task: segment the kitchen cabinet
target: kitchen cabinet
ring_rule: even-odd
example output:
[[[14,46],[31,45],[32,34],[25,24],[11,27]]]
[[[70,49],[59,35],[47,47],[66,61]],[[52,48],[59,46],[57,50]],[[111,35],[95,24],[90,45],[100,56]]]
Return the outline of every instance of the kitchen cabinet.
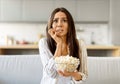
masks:
[[[14,55],[27,54],[39,54],[38,45],[34,45],[30,44],[28,45],[4,45],[2,46],[1,44],[0,49],[0,55]]]
[[[1,5],[0,6],[0,21],[1,19]],[[0,5],[1,3],[1,1],[2,0],[0,0]]]
[[[110,20],[110,24],[112,35],[112,43],[116,45],[120,45],[120,0],[109,0],[111,1],[111,5],[110,6],[111,9],[110,12],[111,10],[110,15],[111,15]]]
[[[24,22],[25,21],[34,21],[32,22],[37,21],[46,21],[44,22],[48,21],[48,19],[53,9],[53,1],[49,0],[23,0],[23,12],[22,10],[23,14],[22,17]]]
[[[68,10],[72,15],[74,20],[75,20],[77,19],[76,14],[76,0],[56,0],[55,3],[55,8],[60,7],[65,7],[67,10],[68,8]]]
[[[21,7],[22,1],[20,0],[1,0],[0,5],[0,21],[6,22],[11,21],[21,21],[22,15],[22,5]]]
[[[77,0],[77,10],[76,8],[77,12],[77,16],[75,17],[77,17],[77,21],[109,21],[109,0]]]
[[[0,3],[0,21],[7,22],[16,22],[14,21],[23,22],[47,22],[50,15],[54,8],[55,9],[57,7],[63,7],[67,8],[72,15],[75,21],[99,21],[109,21],[109,1],[111,0],[54,0],[56,1],[52,0],[1,0]]]
[[[39,54],[39,52],[38,47],[39,49],[38,45],[32,45],[28,44],[30,45],[14,45],[0,46],[0,54],[5,54],[3,55],[10,54]],[[106,56],[108,55],[103,53],[106,53],[108,50],[110,54],[107,56],[120,56],[120,46],[107,46],[93,45],[87,45],[86,47],[88,52],[88,56]],[[100,53],[98,52],[102,52],[102,54]]]
[[[118,46],[109,46],[95,45],[89,45],[88,47],[87,45],[88,55],[93,56],[108,56],[106,55],[111,56],[117,57],[115,56],[120,56],[120,47]],[[89,53],[89,51],[90,51],[90,52]],[[105,53],[107,54],[104,54]]]

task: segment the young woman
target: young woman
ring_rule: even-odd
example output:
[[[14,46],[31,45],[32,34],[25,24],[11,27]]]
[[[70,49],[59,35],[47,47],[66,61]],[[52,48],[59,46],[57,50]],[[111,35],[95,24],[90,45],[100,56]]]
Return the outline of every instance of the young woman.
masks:
[[[41,81],[41,84],[79,84],[83,82],[87,77],[88,76],[87,67],[87,54],[85,46],[83,41],[78,41],[76,37],[76,34],[74,22],[72,17],[68,10],[64,8],[56,8],[52,13],[50,19],[46,28],[46,30],[47,38],[44,38],[39,41],[39,47],[40,55],[43,66],[43,77]],[[69,55],[80,59],[80,64],[76,71],[73,72],[61,71],[56,70],[55,63],[54,59],[57,57],[62,56],[67,56],[65,55]]]

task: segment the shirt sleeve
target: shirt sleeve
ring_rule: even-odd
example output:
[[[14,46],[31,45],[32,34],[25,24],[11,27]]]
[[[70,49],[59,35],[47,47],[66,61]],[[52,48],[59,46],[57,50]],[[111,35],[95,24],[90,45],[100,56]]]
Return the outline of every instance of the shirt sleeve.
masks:
[[[49,49],[47,45],[47,41],[44,37],[43,39],[40,39],[39,44],[39,49],[42,65],[43,63],[43,69],[47,74],[48,75],[52,78],[55,78],[59,75],[58,74],[55,68],[55,62],[52,54]]]
[[[80,51],[81,57],[80,56],[81,61],[81,65],[79,70],[79,74],[82,76],[82,80],[78,81],[76,81],[73,77],[72,79],[75,84],[80,84],[87,79],[88,75],[87,62],[87,50],[85,44],[83,40],[82,40],[79,42],[80,48],[81,53]]]

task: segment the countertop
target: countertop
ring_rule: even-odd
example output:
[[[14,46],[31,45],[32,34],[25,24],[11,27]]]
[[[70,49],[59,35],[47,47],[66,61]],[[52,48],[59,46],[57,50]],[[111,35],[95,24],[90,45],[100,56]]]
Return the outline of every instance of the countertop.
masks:
[[[0,49],[38,49],[38,45],[28,44],[26,45],[0,45]]]
[[[107,45],[87,45],[87,47],[86,45],[87,49],[109,49],[107,50],[111,49],[109,50],[116,49],[120,49],[120,46]]]
[[[38,45],[28,44],[26,45],[0,45],[0,49],[38,49]],[[119,48],[120,50],[120,46],[114,46],[100,45],[87,45],[86,48],[89,49],[118,49]]]

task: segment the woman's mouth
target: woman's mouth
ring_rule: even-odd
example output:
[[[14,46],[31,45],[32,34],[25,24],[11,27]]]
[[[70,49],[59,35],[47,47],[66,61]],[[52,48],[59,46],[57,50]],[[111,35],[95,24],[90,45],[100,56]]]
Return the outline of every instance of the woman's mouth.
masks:
[[[56,32],[61,33],[63,30],[64,29],[56,29]]]

